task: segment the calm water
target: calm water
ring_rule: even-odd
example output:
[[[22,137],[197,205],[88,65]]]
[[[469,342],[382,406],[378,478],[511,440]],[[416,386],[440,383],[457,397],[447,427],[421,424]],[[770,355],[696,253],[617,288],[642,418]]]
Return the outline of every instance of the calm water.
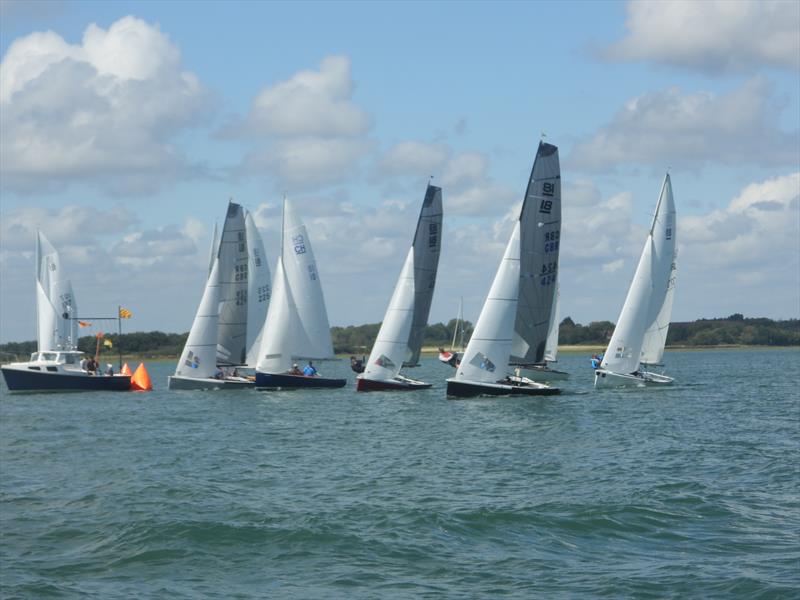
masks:
[[[560,398],[445,400],[443,385],[449,369],[430,358],[414,374],[435,383],[435,388],[415,393],[355,394],[348,363],[324,364],[323,374],[347,374],[351,385],[333,392],[166,392],[171,363],[147,365],[157,390],[148,394],[10,396],[4,391],[0,403],[1,577],[3,597],[184,598],[483,598],[684,597],[797,598],[800,593],[800,550],[798,350],[668,352],[668,371],[680,383],[661,389],[592,392],[588,356],[564,355],[558,367],[573,374]]]

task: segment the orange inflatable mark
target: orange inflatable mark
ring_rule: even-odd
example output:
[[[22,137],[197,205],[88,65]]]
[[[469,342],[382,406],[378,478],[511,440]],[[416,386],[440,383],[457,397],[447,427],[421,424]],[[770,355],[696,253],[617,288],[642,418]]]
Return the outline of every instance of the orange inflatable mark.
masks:
[[[121,369],[120,374],[123,375],[131,376],[132,375],[131,371],[127,362],[125,363],[124,363]]]
[[[140,363],[133,375],[131,379],[131,390],[136,391],[152,391],[152,384],[148,373],[143,363]]]

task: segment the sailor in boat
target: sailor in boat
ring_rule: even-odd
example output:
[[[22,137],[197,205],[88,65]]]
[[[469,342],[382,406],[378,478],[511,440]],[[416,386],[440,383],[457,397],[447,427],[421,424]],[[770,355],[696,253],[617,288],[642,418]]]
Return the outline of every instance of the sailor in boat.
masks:
[[[318,375],[318,373],[316,369],[313,365],[312,361],[309,361],[305,368],[303,370],[303,375],[307,377],[313,377]]]
[[[438,347],[439,356],[439,360],[455,368],[460,364],[459,355],[455,352],[446,351],[443,347]]]
[[[107,363],[106,369],[104,373],[107,376],[112,376],[114,375],[113,366],[111,363]]]
[[[358,373],[362,373],[365,369],[364,364],[364,360],[363,358],[359,360],[354,356],[350,356],[351,364],[351,368],[354,372]]]
[[[605,354],[596,355],[598,354],[593,354],[591,358],[591,365],[594,370],[596,370],[600,368],[604,355]]]
[[[214,378],[220,380],[224,379],[224,373],[223,369],[218,366],[217,365],[216,373],[215,371]]]
[[[303,375],[303,371],[300,370],[298,364],[296,363],[294,364],[293,364],[292,368],[289,372],[289,374],[294,375]]]

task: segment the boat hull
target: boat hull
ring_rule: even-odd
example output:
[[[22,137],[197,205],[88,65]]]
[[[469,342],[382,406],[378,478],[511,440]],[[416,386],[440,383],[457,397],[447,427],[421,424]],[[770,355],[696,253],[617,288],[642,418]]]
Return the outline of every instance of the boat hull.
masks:
[[[432,384],[400,377],[390,380],[375,380],[369,379],[359,376],[356,380],[356,390],[360,392],[381,391],[409,391],[430,388]]]
[[[255,386],[260,389],[286,389],[309,388],[340,388],[346,386],[346,379],[329,378],[314,376],[294,375],[286,373],[277,374],[271,373],[257,372],[255,378]]]
[[[82,372],[58,372],[36,371],[25,368],[16,368],[5,366],[1,368],[8,389],[12,392],[58,392],[73,391],[77,392],[88,391],[131,391],[131,376],[125,375],[101,376],[89,375]]]
[[[548,396],[560,394],[560,389],[542,385],[542,384],[518,382],[512,383],[489,383],[468,381],[452,378],[447,380],[447,395],[457,397],[496,396]]]
[[[674,379],[657,373],[641,372],[638,375],[617,373],[603,369],[597,369],[595,372],[595,382],[594,384],[596,388],[616,387],[638,387],[668,385],[673,383]]]
[[[544,365],[527,365],[518,367],[515,371],[518,371],[518,375],[536,381],[542,382],[555,381],[559,381],[568,379],[569,375],[568,373],[552,369]]]
[[[225,379],[203,378],[193,378],[177,376],[168,376],[168,389],[173,390],[223,390],[246,389],[255,387],[255,382],[242,379]]]

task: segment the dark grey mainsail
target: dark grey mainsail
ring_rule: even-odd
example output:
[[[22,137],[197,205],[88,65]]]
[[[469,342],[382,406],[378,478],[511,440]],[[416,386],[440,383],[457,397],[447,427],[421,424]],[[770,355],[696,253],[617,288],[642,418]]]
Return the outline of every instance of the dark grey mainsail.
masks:
[[[416,366],[418,363],[433,296],[441,247],[442,223],[443,214],[442,205],[442,188],[428,184],[413,242],[414,256],[414,302],[413,317],[406,355],[403,366]]]
[[[240,205],[230,201],[218,249],[220,288],[220,306],[217,343],[217,362],[221,365],[242,365],[246,363],[247,298],[248,280],[248,250],[247,246],[244,211]]]
[[[543,361],[551,314],[556,300],[561,226],[561,184],[558,148],[551,144],[540,142],[534,162],[520,215],[520,286],[510,364],[535,364]]]

